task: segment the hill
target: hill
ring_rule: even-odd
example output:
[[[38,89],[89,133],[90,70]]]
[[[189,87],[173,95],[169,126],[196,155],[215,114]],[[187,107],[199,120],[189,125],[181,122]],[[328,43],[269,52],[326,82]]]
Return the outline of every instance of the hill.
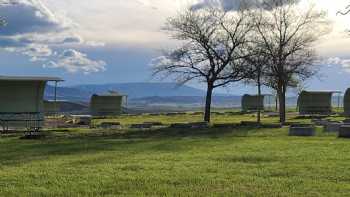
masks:
[[[174,83],[124,83],[120,84],[115,84],[93,85],[82,85],[67,87],[58,87],[57,95],[60,100],[79,101],[88,101],[93,94],[101,94],[106,93],[111,90],[116,91],[122,94],[128,95],[129,99],[132,99],[148,97],[167,97],[178,96],[183,97],[187,96],[204,97],[205,91],[195,88],[188,86],[179,86]],[[52,99],[54,95],[54,89],[52,86],[48,86],[45,94],[46,98]]]
[[[205,98],[205,91],[200,89],[184,85],[185,86],[179,86],[175,83],[115,83],[117,84],[87,85],[83,85],[63,87],[59,87],[57,93],[59,100],[65,100],[75,102],[89,102],[90,98],[93,94],[101,94],[106,93],[111,90],[116,91],[122,94],[128,95],[129,104],[136,106],[155,106],[159,105],[166,106],[203,106]],[[213,106],[218,107],[235,107],[240,105],[241,96],[218,94],[213,95]],[[54,90],[53,86],[48,86],[45,93],[46,100],[47,99],[53,100]],[[297,101],[297,97],[287,97],[287,106],[295,106]],[[334,106],[338,106],[338,98],[334,96],[333,103]],[[344,98],[340,98],[341,101]]]
[[[82,90],[78,88],[64,87],[58,87],[57,92],[57,99],[59,100],[63,100],[79,102],[84,102],[89,101],[90,98],[92,94],[89,92]],[[45,99],[52,100],[54,99],[54,87],[50,86],[47,86],[45,92]]]
[[[129,98],[156,97],[183,96],[205,96],[205,91],[199,89],[184,85],[185,86],[179,86],[174,83],[122,83],[120,84],[115,84],[93,85],[82,85],[71,87],[74,88],[79,89],[86,92],[95,93],[105,93],[111,90],[119,92],[119,93],[128,95]]]
[[[134,105],[155,106],[159,105],[170,106],[175,106],[179,105],[184,106],[201,107],[204,106],[205,102],[205,97],[203,96],[172,96],[170,97],[147,97],[132,99],[129,100],[129,104]],[[231,107],[235,106],[236,107],[240,106],[241,98],[241,96],[222,96],[218,95],[220,96],[214,96],[212,101],[212,105],[215,107]]]

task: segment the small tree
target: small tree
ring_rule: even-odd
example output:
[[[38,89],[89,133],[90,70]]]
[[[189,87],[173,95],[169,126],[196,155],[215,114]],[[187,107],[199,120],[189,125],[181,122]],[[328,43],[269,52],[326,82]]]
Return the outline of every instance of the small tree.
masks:
[[[345,10],[341,11],[338,11],[337,13],[342,15],[346,15],[350,13],[350,5],[346,6]]]
[[[314,6],[309,7],[304,10],[300,10],[295,4],[296,0],[269,0],[264,3],[264,7],[259,10],[255,18],[255,24],[258,37],[258,41],[264,50],[264,55],[268,57],[269,61],[266,77],[269,78],[270,86],[277,90],[279,100],[280,122],[285,124],[286,118],[286,93],[289,86],[300,80],[306,80],[315,74],[318,70],[315,64],[317,57],[315,53],[314,46],[315,42],[326,32],[322,28],[326,23],[323,12],[315,11]]]
[[[217,9],[211,8],[195,11],[190,9],[186,10],[175,17],[169,19],[164,29],[170,34],[172,38],[181,41],[182,45],[178,48],[165,53],[153,62],[154,75],[162,74],[166,76],[174,76],[178,83],[183,84],[193,80],[198,80],[199,82],[206,83],[207,87],[204,121],[210,122],[211,108],[213,89],[244,79],[246,74],[244,65],[242,63],[245,55],[243,48],[247,42],[247,35],[253,27],[247,23],[248,13],[242,10],[232,13],[227,13]]]
[[[262,86],[267,84],[267,82],[265,78],[269,59],[268,58],[264,53],[264,52],[258,45],[254,44],[254,40],[253,39],[253,44],[249,47],[248,52],[249,55],[245,57],[245,62],[250,69],[250,71],[248,74],[246,79],[248,83],[252,83],[257,86],[257,94],[260,99],[262,95]],[[261,109],[258,109],[257,116],[257,122],[260,123],[261,121]]]

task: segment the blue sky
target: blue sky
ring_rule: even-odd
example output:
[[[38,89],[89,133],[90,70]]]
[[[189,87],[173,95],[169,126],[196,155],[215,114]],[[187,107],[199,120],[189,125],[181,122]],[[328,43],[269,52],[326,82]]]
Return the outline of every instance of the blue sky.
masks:
[[[0,13],[8,22],[8,26],[0,28],[0,63],[2,75],[42,75],[59,76],[67,80],[63,85],[139,82],[157,82],[151,76],[150,65],[151,60],[159,55],[160,50],[170,48],[177,43],[171,40],[160,30],[166,18],[175,15],[177,10],[190,6],[204,6],[208,4],[215,4],[232,7],[236,0],[114,0],[0,0]],[[349,16],[340,16],[335,13],[345,7],[349,0],[317,0],[316,4],[318,8],[327,11],[333,24],[333,31],[317,43],[317,51],[325,64],[322,68],[318,79],[312,79],[305,84],[306,88],[314,90],[344,90],[350,86],[350,36],[344,31],[350,27]],[[255,91],[254,88],[246,87],[236,84],[229,88],[219,91],[241,94]],[[300,4],[301,8],[308,0],[302,0]],[[202,87],[192,82],[193,86]]]

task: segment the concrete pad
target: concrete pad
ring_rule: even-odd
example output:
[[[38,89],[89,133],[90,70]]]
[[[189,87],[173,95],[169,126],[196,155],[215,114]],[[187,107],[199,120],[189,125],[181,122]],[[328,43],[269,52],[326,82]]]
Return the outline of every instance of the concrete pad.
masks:
[[[350,138],[350,125],[344,125],[340,127],[339,134],[339,138]]]
[[[315,125],[320,126],[325,126],[329,124],[331,122],[329,120],[323,119],[313,119],[312,121]]]
[[[324,131],[327,132],[339,132],[340,128],[343,124],[341,123],[334,122],[330,122],[324,126]]]
[[[289,132],[289,136],[315,136],[315,127],[312,125],[293,125],[291,126],[290,127]]]

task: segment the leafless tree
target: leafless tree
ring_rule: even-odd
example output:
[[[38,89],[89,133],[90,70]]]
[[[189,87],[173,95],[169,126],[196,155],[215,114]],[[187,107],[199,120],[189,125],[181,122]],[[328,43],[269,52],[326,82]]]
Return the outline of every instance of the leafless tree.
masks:
[[[314,6],[310,5],[309,7],[301,9],[295,4],[295,0],[269,0],[264,3],[264,7],[258,10],[254,22],[256,27],[257,39],[264,50],[263,53],[270,60],[266,74],[271,87],[277,90],[279,100],[280,122],[285,124],[286,118],[286,93],[289,86],[300,80],[306,80],[315,74],[318,69],[315,65],[317,58],[314,48],[315,43],[326,31],[322,27],[327,24],[324,13],[315,10]]]
[[[338,10],[337,14],[346,15],[350,13],[350,5],[349,5],[345,7],[345,10],[339,11]]]
[[[268,82],[265,76],[266,76],[267,69],[267,65],[269,65],[269,57],[265,55],[265,54],[262,48],[256,44],[255,40],[251,40],[251,41],[247,50],[248,50],[248,54],[245,59],[245,62],[249,71],[245,79],[248,83],[253,84],[257,86],[257,94],[259,98],[262,96],[262,87],[263,85],[267,85]],[[261,111],[262,110],[258,109],[257,116],[257,122],[260,123],[261,121]]]
[[[164,55],[156,59],[153,63],[154,75],[174,76],[178,83],[183,84],[193,80],[198,80],[199,82],[206,83],[207,87],[204,121],[210,122],[210,117],[213,89],[220,87],[225,86],[231,83],[240,81],[245,78],[246,74],[244,64],[242,64],[245,54],[244,46],[248,42],[247,35],[252,30],[252,25],[248,23],[248,15],[246,11],[242,10],[233,13],[227,13],[222,10],[211,8],[194,11],[190,9],[183,11],[175,17],[169,18],[164,30],[170,34],[172,38],[181,41],[182,45],[178,48],[164,53]]]

